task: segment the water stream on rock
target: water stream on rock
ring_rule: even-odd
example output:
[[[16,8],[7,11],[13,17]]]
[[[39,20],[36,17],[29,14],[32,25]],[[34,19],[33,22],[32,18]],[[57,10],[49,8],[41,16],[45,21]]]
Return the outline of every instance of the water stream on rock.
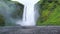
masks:
[[[35,26],[36,25],[35,21],[35,17],[34,6],[39,0],[13,0],[11,1],[16,1],[23,4],[24,5],[24,9],[22,22],[20,25],[25,26]]]

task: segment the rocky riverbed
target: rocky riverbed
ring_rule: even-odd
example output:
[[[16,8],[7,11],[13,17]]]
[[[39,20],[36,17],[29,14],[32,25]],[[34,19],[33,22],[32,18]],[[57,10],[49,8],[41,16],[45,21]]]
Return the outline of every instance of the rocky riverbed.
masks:
[[[60,34],[60,26],[26,26],[28,27],[22,26],[8,26],[4,27],[0,27],[0,34]]]

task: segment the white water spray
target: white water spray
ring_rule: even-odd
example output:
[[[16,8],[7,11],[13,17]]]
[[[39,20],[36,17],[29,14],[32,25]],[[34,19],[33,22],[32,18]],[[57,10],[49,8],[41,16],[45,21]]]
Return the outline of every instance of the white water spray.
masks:
[[[23,19],[22,18],[23,22],[19,25],[26,26],[35,26],[36,25],[35,21],[35,17],[34,6],[39,0],[11,0],[14,1],[18,1],[18,2],[23,4],[24,6]]]

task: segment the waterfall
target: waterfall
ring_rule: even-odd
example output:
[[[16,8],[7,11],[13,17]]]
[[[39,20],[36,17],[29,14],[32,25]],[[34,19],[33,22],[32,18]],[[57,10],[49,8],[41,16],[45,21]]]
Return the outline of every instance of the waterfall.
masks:
[[[35,21],[35,17],[34,6],[39,0],[13,0],[11,1],[16,1],[23,4],[24,5],[24,9],[22,22],[20,25],[25,26],[35,26],[36,25]]]
[[[35,19],[34,15],[35,17],[34,9],[34,5],[30,4],[26,4],[28,5],[24,6],[24,10],[23,17],[23,21],[22,25],[27,26],[35,26]]]

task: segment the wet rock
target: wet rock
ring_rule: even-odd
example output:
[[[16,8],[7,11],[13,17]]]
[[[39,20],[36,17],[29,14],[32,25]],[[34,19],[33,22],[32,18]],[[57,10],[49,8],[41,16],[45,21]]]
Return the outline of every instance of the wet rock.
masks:
[[[24,29],[22,25],[22,28],[19,29],[19,27],[13,27],[10,31],[6,31],[0,34],[60,34],[60,26],[30,26],[32,27],[28,26],[30,27],[24,27]],[[15,29],[14,30],[14,28],[15,28]]]

